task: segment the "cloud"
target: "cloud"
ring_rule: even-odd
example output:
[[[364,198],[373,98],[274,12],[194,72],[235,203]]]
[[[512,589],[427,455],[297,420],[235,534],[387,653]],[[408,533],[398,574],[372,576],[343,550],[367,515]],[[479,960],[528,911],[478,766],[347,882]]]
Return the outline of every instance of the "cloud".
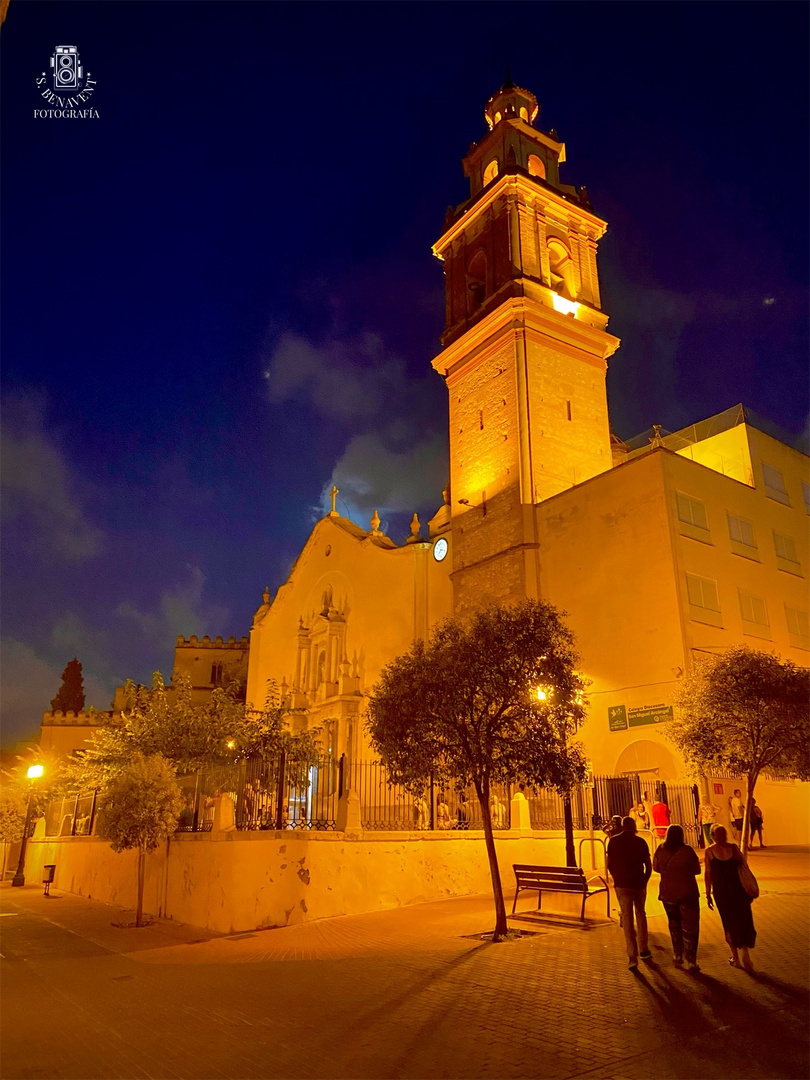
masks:
[[[49,651],[64,658],[63,665],[75,656],[82,664],[87,704],[100,708],[107,708],[115,687],[123,681],[121,673],[115,670],[109,659],[113,644],[107,631],[98,627],[89,625],[72,612],[55,621],[51,630]]]
[[[376,509],[381,515],[405,513],[409,514],[426,505],[441,505],[441,491],[447,481],[448,458],[447,441],[444,435],[431,434],[414,445],[406,447],[394,446],[380,435],[370,433],[357,436],[351,440],[333,470],[331,478],[324,487],[322,502],[328,507],[328,494],[333,484],[340,490],[339,500],[350,510],[346,516],[362,520]]]
[[[404,366],[397,360],[386,356],[382,341],[376,334],[368,333],[352,338],[333,340],[322,346],[313,345],[304,335],[285,332],[277,342],[264,373],[270,401],[275,404],[297,399],[306,401],[322,414],[351,422],[376,415],[386,401],[390,400],[405,384]]]
[[[43,404],[30,395],[11,395],[4,403],[4,421],[0,438],[0,452],[2,456],[2,514],[6,525],[13,521],[33,529],[37,540],[47,546],[52,553],[68,562],[82,562],[98,554],[103,546],[103,534],[85,518],[79,501],[74,492],[76,481],[71,475],[66,459],[53,434],[45,429]]]
[[[209,627],[224,624],[230,615],[225,608],[214,606],[206,607],[203,603],[203,594],[205,575],[199,567],[187,565],[188,580],[164,591],[159,600],[157,612],[144,612],[127,602],[120,603],[115,612],[120,618],[133,624],[147,641],[163,650],[173,649],[176,637],[211,631]]]

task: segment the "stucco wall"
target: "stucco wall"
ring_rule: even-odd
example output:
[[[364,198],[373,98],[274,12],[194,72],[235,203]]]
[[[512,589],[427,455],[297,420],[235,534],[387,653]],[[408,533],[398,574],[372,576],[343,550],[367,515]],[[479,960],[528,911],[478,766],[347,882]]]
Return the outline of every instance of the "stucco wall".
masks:
[[[490,891],[491,882],[482,832],[436,834],[416,833],[361,835],[346,834],[246,833],[179,834],[147,858],[144,911],[225,933],[290,924],[344,914],[362,913],[426,901]],[[133,852],[114,853],[107,842],[93,836],[31,840],[26,861],[26,882],[39,881],[43,864],[56,863],[54,888],[134,909],[136,903],[137,855]],[[509,896],[514,888],[513,863],[564,864],[564,841],[560,833],[529,836],[515,834],[496,839],[501,878]],[[543,903],[549,910],[580,913],[576,900],[556,894]],[[604,914],[605,897],[588,900],[588,913]],[[588,867],[590,844],[583,845],[583,864]],[[518,907],[531,907],[531,897],[526,893]],[[596,844],[597,862],[603,846]]]

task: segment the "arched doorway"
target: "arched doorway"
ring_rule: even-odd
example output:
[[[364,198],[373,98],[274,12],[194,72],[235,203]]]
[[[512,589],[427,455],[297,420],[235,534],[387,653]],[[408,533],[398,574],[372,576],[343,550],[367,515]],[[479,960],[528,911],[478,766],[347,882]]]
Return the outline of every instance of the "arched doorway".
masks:
[[[642,777],[668,782],[676,780],[678,769],[670,751],[660,743],[652,740],[639,739],[624,748],[617,760],[614,772],[618,774],[637,774]]]

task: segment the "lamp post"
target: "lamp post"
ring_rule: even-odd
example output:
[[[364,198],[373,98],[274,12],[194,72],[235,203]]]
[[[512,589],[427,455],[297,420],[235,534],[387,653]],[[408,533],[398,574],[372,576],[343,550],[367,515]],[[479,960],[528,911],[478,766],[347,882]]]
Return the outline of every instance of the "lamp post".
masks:
[[[43,776],[44,770],[43,765],[31,765],[27,771],[27,776],[31,783],[29,784],[25,822],[18,864],[12,883],[12,887],[19,887],[25,884],[24,870],[26,849],[31,817],[31,804],[33,789],[33,781]]]
[[[562,795],[566,859],[566,867],[577,867],[575,851],[573,819],[570,788]],[[547,702],[553,695],[553,686],[537,686],[537,699],[541,702]]]

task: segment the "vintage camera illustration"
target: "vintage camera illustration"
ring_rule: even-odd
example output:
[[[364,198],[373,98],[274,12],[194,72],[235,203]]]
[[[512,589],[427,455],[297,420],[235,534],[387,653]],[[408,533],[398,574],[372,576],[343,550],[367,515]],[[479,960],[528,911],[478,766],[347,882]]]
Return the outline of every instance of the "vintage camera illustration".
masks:
[[[78,47],[69,45],[60,45],[55,47],[54,53],[50,60],[50,64],[53,69],[53,78],[54,88],[56,92],[80,89],[82,84],[83,71],[79,61]]]

